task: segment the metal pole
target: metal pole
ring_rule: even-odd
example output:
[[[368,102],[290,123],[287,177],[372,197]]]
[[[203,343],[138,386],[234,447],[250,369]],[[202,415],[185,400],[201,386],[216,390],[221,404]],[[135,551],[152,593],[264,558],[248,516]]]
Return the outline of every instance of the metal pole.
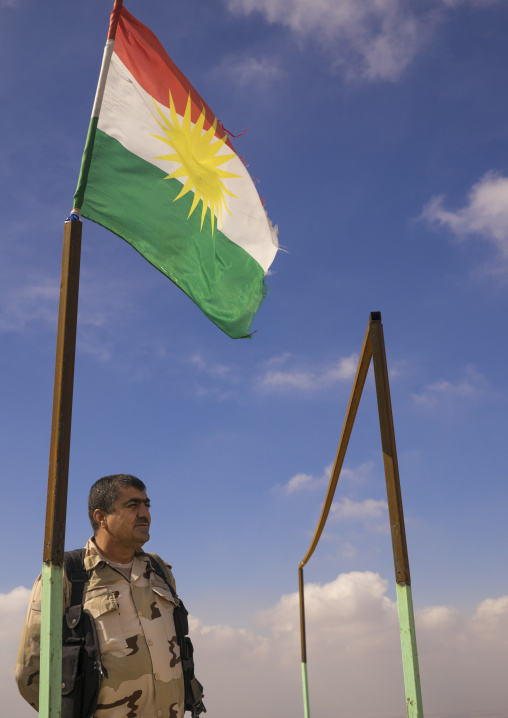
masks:
[[[61,714],[61,649],[63,598],[63,566],[72,408],[78,299],[82,226],[80,221],[66,221],[64,227],[61,281],[57,339],[52,421],[42,576],[41,637],[41,647],[39,687],[40,697],[39,713],[42,718],[58,718]]]
[[[381,316],[380,312],[372,312],[369,322],[378,406],[383,456],[395,570],[403,668],[408,718],[423,718],[423,710],[413,609],[409,565],[399,475],[386,356]]]

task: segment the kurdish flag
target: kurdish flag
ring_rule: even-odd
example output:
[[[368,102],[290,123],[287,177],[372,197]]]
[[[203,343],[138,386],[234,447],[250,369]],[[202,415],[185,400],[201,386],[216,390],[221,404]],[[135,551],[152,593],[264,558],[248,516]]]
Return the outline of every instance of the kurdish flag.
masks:
[[[121,0],[116,0],[114,8],[74,202],[74,209],[120,236],[184,291],[218,327],[233,338],[248,337],[251,322],[266,292],[264,278],[277,252],[277,237],[250,177],[224,129],[208,106],[171,60],[153,33],[123,8]]]

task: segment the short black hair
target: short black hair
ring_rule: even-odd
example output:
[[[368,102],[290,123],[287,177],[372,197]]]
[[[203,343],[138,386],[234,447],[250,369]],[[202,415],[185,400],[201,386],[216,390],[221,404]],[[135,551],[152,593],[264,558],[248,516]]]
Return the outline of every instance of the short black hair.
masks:
[[[94,533],[98,530],[99,526],[93,517],[94,512],[98,509],[107,514],[111,513],[115,502],[118,498],[123,487],[133,487],[140,491],[145,491],[147,486],[137,477],[127,474],[117,474],[103,477],[96,481],[93,485],[90,490],[88,502],[88,511],[89,517]]]

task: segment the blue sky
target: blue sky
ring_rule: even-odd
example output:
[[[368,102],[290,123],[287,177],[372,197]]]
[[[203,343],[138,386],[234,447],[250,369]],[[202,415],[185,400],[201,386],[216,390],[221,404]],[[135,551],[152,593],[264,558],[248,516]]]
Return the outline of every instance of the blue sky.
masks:
[[[239,712],[227,699],[226,677],[234,675],[237,700],[248,701],[242,714],[292,716],[302,711],[296,607],[297,571],[319,516],[370,311],[382,311],[390,376],[421,663],[424,709],[429,717],[507,718],[508,579],[506,571],[507,441],[506,314],[508,287],[508,52],[506,38],[508,7],[502,0],[375,1],[223,0],[145,3],[132,0],[125,7],[156,33],[170,55],[232,133],[248,132],[233,142],[248,163],[283,246],[272,266],[269,295],[254,320],[254,339],[232,341],[207,320],[187,297],[118,238],[90,222],[84,223],[66,547],[82,546],[90,534],[85,505],[89,486],[100,476],[121,471],[136,474],[147,483],[154,508],[150,547],[172,562],[179,590],[193,614],[200,677],[207,686],[209,712],[228,718]],[[112,4],[93,0],[84,7],[62,1],[0,0],[0,72],[2,157],[0,303],[3,486],[8,503],[6,540],[15,546],[14,557],[5,550],[0,592],[4,630],[2,693],[12,713],[24,718],[32,713],[17,696],[10,674],[28,589],[41,567],[63,222],[71,207]],[[327,530],[305,573],[314,602],[309,608],[311,706],[323,717],[398,718],[405,712],[394,600],[395,593],[374,385],[369,377]],[[355,700],[365,679],[371,690],[360,708]],[[331,679],[338,684],[333,700],[324,689]]]

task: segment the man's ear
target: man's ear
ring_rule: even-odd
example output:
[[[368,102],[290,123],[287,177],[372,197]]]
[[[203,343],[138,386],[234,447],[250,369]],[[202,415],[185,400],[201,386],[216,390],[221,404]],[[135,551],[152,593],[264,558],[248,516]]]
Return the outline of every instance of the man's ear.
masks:
[[[105,519],[106,521],[107,514],[99,509],[96,509],[93,514],[93,517],[96,523],[98,524],[99,528],[103,528],[106,524]]]

